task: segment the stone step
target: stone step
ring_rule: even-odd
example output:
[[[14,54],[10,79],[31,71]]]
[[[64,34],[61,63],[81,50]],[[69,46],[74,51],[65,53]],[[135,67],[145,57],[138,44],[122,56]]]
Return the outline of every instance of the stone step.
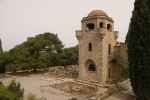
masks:
[[[97,87],[105,87],[105,84],[101,82],[94,81],[90,81],[86,80],[77,79],[75,82],[79,84],[85,85],[93,87],[99,86]]]

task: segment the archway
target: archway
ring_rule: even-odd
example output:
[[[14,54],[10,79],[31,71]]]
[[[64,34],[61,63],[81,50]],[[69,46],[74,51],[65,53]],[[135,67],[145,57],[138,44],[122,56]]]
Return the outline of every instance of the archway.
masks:
[[[94,81],[96,80],[97,76],[97,67],[94,61],[90,59],[88,59],[85,63],[86,74],[85,72],[87,80]]]
[[[111,24],[107,24],[107,29],[108,31],[112,31],[112,27]]]
[[[100,28],[104,27],[103,26],[103,22],[100,22]]]
[[[88,31],[89,30],[96,28],[95,27],[93,23],[90,23],[86,25]]]

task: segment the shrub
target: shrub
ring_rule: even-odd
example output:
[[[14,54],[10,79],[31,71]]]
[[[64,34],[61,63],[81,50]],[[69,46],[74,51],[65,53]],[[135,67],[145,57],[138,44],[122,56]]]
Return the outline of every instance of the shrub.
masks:
[[[6,89],[8,88],[4,87],[1,83],[0,88],[0,100],[17,100],[16,95],[10,91]]]
[[[35,94],[31,94],[31,93],[27,96],[27,100],[38,100],[35,98],[37,98]]]
[[[1,80],[0,83],[1,86],[3,84]]]
[[[27,100],[48,100],[44,97],[38,98],[37,97],[35,94],[30,93],[27,97]]]
[[[7,88],[7,89],[15,94],[16,94],[17,99],[15,100],[19,100],[23,99],[24,89],[22,88],[21,87],[20,83],[15,81],[16,80],[12,80],[8,87]]]

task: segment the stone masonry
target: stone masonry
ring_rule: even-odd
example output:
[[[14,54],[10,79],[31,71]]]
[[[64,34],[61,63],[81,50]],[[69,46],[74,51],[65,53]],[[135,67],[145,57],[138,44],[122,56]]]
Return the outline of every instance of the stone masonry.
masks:
[[[126,52],[127,51],[126,44],[122,46],[124,46],[121,50],[120,48],[121,43],[117,42],[116,40],[118,37],[118,31],[114,31],[114,22],[112,18],[108,17],[108,16],[104,11],[100,10],[95,10],[91,12],[90,12],[87,17],[84,17],[81,22],[81,30],[77,30],[76,32],[76,36],[79,42],[79,78],[83,80],[96,81],[101,82],[105,82],[109,80],[110,79],[115,79],[119,78],[119,74],[121,70],[123,65],[121,62],[122,61],[120,55],[121,57],[120,53],[124,53],[124,57],[128,56],[123,52]],[[113,75],[113,73],[115,74],[117,75]],[[113,62],[116,61],[115,63]]]

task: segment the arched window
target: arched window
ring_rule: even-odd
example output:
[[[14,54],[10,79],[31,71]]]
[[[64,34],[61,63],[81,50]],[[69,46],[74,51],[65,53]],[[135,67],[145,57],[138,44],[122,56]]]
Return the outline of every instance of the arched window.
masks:
[[[92,23],[90,23],[86,25],[88,31],[89,30],[94,29],[94,24]]]
[[[112,31],[112,26],[109,24],[107,24],[107,30]]]
[[[89,51],[92,51],[92,45],[93,44],[89,43]]]
[[[103,22],[100,22],[100,28],[104,27],[103,26]]]
[[[91,63],[88,68],[89,71],[96,71],[96,69],[93,63]]]

